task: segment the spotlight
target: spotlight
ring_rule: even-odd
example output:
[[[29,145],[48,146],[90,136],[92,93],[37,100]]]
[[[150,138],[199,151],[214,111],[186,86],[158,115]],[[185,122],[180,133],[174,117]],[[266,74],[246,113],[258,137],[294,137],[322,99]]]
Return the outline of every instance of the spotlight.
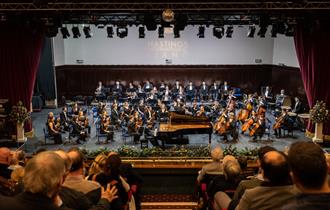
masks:
[[[272,38],[276,38],[277,36],[278,27],[277,24],[273,23],[275,24],[272,24],[271,35]]]
[[[260,25],[260,28],[258,34],[261,38],[264,38],[267,31],[268,26],[266,25]]]
[[[178,28],[176,27],[175,26],[173,30],[174,38],[180,38],[180,32]]]
[[[250,27],[249,25],[249,28],[247,36],[250,38],[254,38],[255,33],[256,29],[255,25],[251,25]]]
[[[83,31],[84,33],[86,38],[91,38],[92,36],[90,26],[85,26],[83,27]]]
[[[160,26],[158,29],[158,38],[164,38],[164,27]]]
[[[233,30],[234,29],[233,26],[227,26],[226,35],[227,38],[232,38]]]
[[[78,26],[73,26],[72,28],[73,38],[79,38],[81,36]]]
[[[287,24],[287,26],[285,32],[285,36],[293,36],[294,34],[294,28],[292,24]]]
[[[204,26],[200,26],[199,29],[197,36],[200,38],[204,38],[205,37],[204,33],[205,31],[205,27]]]
[[[65,27],[61,27],[60,31],[61,31],[63,38],[64,39],[68,39],[66,38],[70,37],[70,34],[66,26]]]
[[[145,28],[142,26],[143,27],[139,27],[139,38],[145,38]]]
[[[223,37],[224,33],[224,27],[220,26],[222,27],[218,27],[216,25],[213,29],[213,35],[219,39],[221,39]]]
[[[114,33],[113,28],[112,26],[108,26],[107,29],[107,37],[109,38],[113,38]]]
[[[119,38],[123,38],[127,36],[128,35],[128,31],[127,27],[117,27],[117,35]]]

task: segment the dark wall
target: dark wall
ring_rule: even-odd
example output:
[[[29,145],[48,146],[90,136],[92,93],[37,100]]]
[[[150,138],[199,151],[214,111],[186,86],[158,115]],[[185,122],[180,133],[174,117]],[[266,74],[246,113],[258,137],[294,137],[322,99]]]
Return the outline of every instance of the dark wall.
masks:
[[[119,80],[123,83],[132,81],[136,83],[143,81],[149,80],[154,83],[158,83],[162,80],[173,85],[176,79],[185,82],[192,80],[196,85],[200,85],[201,81],[205,80],[210,85],[214,80],[219,82],[228,81],[229,85],[242,88],[248,92],[260,91],[261,86],[270,85],[272,86],[277,85],[276,89],[289,89],[294,95],[300,91],[303,87],[298,68],[278,67],[271,65],[169,65],[131,66],[126,65],[122,66],[65,65],[56,67],[56,76],[58,91],[58,97],[64,96],[70,98],[76,95],[93,95],[98,81],[102,81],[105,86],[109,86],[113,85],[115,80]]]
[[[41,56],[40,61],[39,68],[37,74],[35,85],[34,94],[41,93],[42,96],[46,99],[55,99],[55,85],[54,72],[52,56],[52,52],[51,39],[49,38],[45,38]]]

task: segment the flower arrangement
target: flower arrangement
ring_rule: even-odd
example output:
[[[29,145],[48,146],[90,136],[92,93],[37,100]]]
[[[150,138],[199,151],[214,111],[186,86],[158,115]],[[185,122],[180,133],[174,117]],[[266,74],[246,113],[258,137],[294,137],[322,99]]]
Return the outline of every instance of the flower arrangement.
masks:
[[[312,109],[310,111],[310,117],[312,121],[312,122],[317,123],[321,123],[325,122],[328,118],[329,110],[327,110],[325,102],[321,101],[316,101],[316,103]]]
[[[20,101],[17,103],[18,104],[13,106],[11,111],[9,115],[10,119],[14,122],[19,123],[23,123],[30,117],[30,113],[29,113],[24,105],[23,105],[22,101]]]

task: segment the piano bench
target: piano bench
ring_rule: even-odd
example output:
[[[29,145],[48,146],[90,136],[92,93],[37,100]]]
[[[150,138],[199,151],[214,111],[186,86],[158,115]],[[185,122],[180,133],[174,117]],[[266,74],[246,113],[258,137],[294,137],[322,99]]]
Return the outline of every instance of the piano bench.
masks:
[[[148,144],[149,140],[147,139],[142,139],[140,140],[141,148],[141,149],[148,148]]]

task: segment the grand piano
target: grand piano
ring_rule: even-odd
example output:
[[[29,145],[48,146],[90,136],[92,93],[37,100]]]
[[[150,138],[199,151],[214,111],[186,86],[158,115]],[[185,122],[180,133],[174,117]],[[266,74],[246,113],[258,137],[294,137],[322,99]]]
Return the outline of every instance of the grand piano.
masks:
[[[169,115],[169,121],[166,123],[160,123],[159,128],[158,135],[158,139],[162,140],[162,144],[163,148],[166,140],[174,138],[181,137],[181,139],[183,135],[190,134],[209,134],[209,144],[211,144],[211,138],[213,129],[212,125],[207,117],[202,117],[204,116],[199,117],[181,114],[178,114],[174,112],[170,112]]]

